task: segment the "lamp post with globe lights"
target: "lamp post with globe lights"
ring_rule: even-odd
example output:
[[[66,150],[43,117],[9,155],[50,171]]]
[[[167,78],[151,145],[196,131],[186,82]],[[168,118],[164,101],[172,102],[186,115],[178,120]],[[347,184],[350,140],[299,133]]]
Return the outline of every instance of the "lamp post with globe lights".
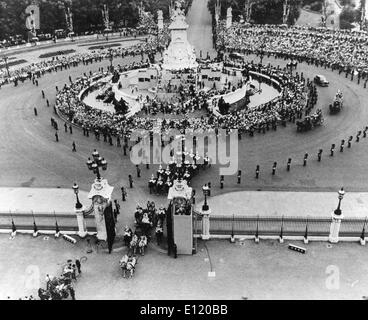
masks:
[[[76,196],[75,213],[77,217],[78,227],[78,235],[82,238],[83,238],[87,235],[87,231],[86,224],[84,217],[84,213],[85,209],[79,199],[79,187],[77,183],[74,183],[73,187],[72,188]]]
[[[207,198],[209,194],[209,187],[205,184],[202,188],[203,194],[205,198],[204,203],[202,207],[203,212],[204,211],[208,211],[209,209],[208,203],[207,202]]]
[[[338,243],[339,239],[339,235],[341,224],[342,218],[343,220],[343,216],[341,208],[341,203],[344,197],[345,193],[344,188],[341,188],[338,192],[338,200],[339,200],[337,209],[333,211],[332,216],[331,226],[330,227],[329,242],[334,243]]]
[[[76,203],[75,207],[78,211],[79,210],[84,206],[80,203],[78,193],[79,195],[79,187],[77,183],[74,183],[73,187],[72,187],[76,196]]]
[[[340,215],[342,214],[341,205],[342,200],[343,200],[345,193],[344,188],[341,188],[338,192],[338,200],[339,200],[337,209],[334,212],[334,214],[339,216]]]
[[[93,162],[89,157],[87,162],[88,163],[86,163],[89,170],[94,172],[93,173],[97,175],[97,181],[101,181],[102,179],[100,172],[100,167],[104,171],[108,170],[107,169],[107,161],[99,155],[98,151],[95,149],[93,153],[92,152]]]
[[[108,164],[106,160],[102,157],[96,149],[92,152],[92,159],[88,158],[86,164],[89,170],[93,172],[97,176],[93,184],[89,193],[88,198],[92,200],[92,209],[94,213],[96,225],[97,233],[97,239],[100,241],[107,241],[109,248],[110,253],[112,249],[112,245],[115,236],[112,231],[115,226],[112,227],[111,220],[112,222],[112,210],[107,210],[105,213],[105,209],[111,207],[111,198],[114,188],[108,184],[108,181],[101,176],[101,169],[106,172]],[[109,220],[105,220],[106,217]]]

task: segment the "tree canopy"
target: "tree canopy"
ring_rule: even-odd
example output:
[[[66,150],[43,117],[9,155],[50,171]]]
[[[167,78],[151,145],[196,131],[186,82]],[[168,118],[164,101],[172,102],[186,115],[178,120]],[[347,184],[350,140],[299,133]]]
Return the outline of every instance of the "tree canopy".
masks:
[[[259,24],[281,24],[283,16],[283,8],[284,0],[252,0],[253,4],[252,9],[252,14],[251,18],[252,22]],[[228,7],[232,7],[233,20],[238,21],[241,15],[245,16],[245,8],[246,0],[220,0],[221,4],[221,17],[222,19],[226,18],[226,12]],[[293,24],[300,14],[300,10],[302,2],[302,0],[290,0],[291,5],[291,10],[288,23]],[[216,0],[209,0],[208,7],[213,15],[215,11]]]
[[[94,30],[100,30],[104,29],[101,9],[105,3],[109,9],[109,15],[110,21],[113,27],[123,27],[121,26],[134,27],[138,23],[139,17],[139,8],[141,0],[72,0],[71,8],[73,16],[73,21],[74,31],[77,33]],[[4,39],[10,36],[17,34],[26,35],[26,17],[25,10],[27,6],[31,4],[32,0],[0,0],[0,39]],[[40,32],[45,33],[51,33],[57,29],[66,29],[65,9],[65,2],[70,4],[71,0],[39,0],[41,28]],[[165,20],[169,17],[169,8],[170,0],[142,0],[143,6],[144,10],[153,13],[155,18],[159,9],[163,11]],[[192,0],[185,0],[185,3],[190,3]]]

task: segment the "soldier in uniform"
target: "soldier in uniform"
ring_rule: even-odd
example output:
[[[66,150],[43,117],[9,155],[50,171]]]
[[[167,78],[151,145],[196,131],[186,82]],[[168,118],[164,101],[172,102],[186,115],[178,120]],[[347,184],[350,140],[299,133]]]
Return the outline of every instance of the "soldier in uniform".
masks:
[[[159,178],[162,174],[163,176],[164,171],[162,167],[162,164],[161,166],[160,164],[159,169],[157,172],[157,178]]]
[[[272,175],[275,175],[276,174],[277,162],[274,162],[272,169]]]
[[[164,185],[164,183],[162,179],[162,176],[160,175],[157,182],[157,194],[162,194]]]
[[[291,163],[292,159],[290,158],[289,157],[287,164],[287,171],[290,171]]]
[[[124,201],[125,203],[126,199],[126,191],[124,187],[121,187],[122,201]]]
[[[323,151],[321,148],[318,153],[318,162],[321,162],[321,159]]]
[[[185,170],[185,172],[183,176],[183,178],[189,185],[189,183],[191,179],[190,175],[188,171],[189,170]]]
[[[335,144],[332,144],[330,151],[330,156],[333,157],[334,156]]]
[[[165,190],[166,188],[165,192],[168,193],[173,184],[174,183],[172,183],[170,178],[168,178],[165,184]]]
[[[156,183],[156,179],[152,173],[152,176],[149,182],[149,187],[150,193],[151,195],[155,187]]]
[[[304,156],[303,162],[303,166],[306,166],[307,164],[308,154],[307,152]]]
[[[116,213],[118,216],[120,213],[120,203],[119,205],[118,200],[115,199],[114,201]]]
[[[350,136],[348,142],[348,148],[351,148],[351,143],[353,139],[353,136]]]
[[[163,233],[163,229],[161,224],[158,224],[156,228],[155,235],[156,233],[156,238],[157,244],[159,247],[162,241]]]

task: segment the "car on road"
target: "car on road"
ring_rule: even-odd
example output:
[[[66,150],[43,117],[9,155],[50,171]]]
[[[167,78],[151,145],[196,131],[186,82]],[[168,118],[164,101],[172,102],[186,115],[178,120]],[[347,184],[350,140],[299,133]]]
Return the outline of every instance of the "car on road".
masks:
[[[324,87],[322,86],[327,87],[329,85],[329,81],[327,80],[325,76],[321,75],[316,75],[314,79],[314,82],[318,85]]]
[[[243,59],[243,56],[241,54],[234,52],[236,53],[230,53],[229,56],[230,59]]]

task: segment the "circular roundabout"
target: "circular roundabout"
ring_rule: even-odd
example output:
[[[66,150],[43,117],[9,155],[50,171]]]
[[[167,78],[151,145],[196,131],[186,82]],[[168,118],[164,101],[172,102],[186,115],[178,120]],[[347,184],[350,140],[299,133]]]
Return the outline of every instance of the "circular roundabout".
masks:
[[[215,164],[195,177],[190,184],[199,190],[204,183],[212,182],[214,194],[243,190],[285,190],[332,191],[343,185],[351,191],[361,191],[368,187],[362,173],[366,167],[364,157],[366,150],[363,135],[368,117],[364,102],[368,96],[363,84],[345,77],[345,73],[300,61],[294,70],[287,70],[288,60],[268,56],[262,57],[262,65],[258,63],[259,56],[249,52],[244,56],[244,62],[228,58],[200,64],[199,70],[195,75],[171,74],[169,80],[162,75],[160,66],[145,62],[148,52],[144,53],[144,60],[140,54],[121,56],[121,49],[116,49],[114,73],[101,72],[101,67],[106,67],[106,60],[95,60],[91,63],[79,64],[39,78],[40,88],[27,81],[17,87],[4,86],[1,93],[3,97],[3,113],[7,115],[2,121],[2,134],[9,138],[2,140],[2,148],[7,151],[5,161],[14,161],[16,165],[4,174],[4,185],[66,186],[77,177],[81,186],[88,190],[89,175],[79,170],[91,150],[97,148],[103,152],[110,165],[108,175],[113,184],[128,186],[128,174],[135,176],[136,167],[123,152],[124,141],[132,130],[143,129],[148,131],[162,129],[162,119],[167,129],[182,129],[186,127],[193,129],[238,129],[241,134],[239,145],[239,168],[242,172],[242,183],[238,186],[235,174],[225,178],[225,189],[220,188],[219,166]],[[59,127],[60,144],[54,142],[54,129],[49,125],[50,117],[55,117],[53,108],[45,109],[33,118],[33,106],[46,104],[39,94],[41,87],[53,106],[54,102],[61,119],[80,127],[71,135],[62,133],[64,121]],[[155,200],[156,193],[149,195],[148,183],[160,168],[158,164],[142,171],[141,178],[134,181],[137,202],[143,193]],[[321,108],[324,123],[307,132],[298,132],[296,123],[305,119],[308,106],[310,116]],[[344,96],[344,106],[338,114],[330,116],[329,107],[339,89]],[[281,99],[289,108],[290,103],[299,112],[282,114],[284,108],[269,108],[277,99]],[[317,87],[312,81],[317,74],[324,74],[330,82],[329,87]],[[232,104],[227,113],[221,114],[218,105],[221,95],[227,103]],[[79,151],[76,155],[69,152],[70,145],[75,140]],[[306,97],[312,94],[318,95],[316,104],[308,103]],[[22,170],[27,178],[18,180],[13,177],[18,170]],[[253,91],[248,105],[244,107],[244,98],[247,91]],[[123,100],[125,113],[116,112],[115,107]],[[287,159],[293,159],[291,172],[286,171]],[[345,153],[339,153],[341,140],[345,140]],[[115,102],[103,102],[110,97],[108,93],[113,91]],[[302,165],[305,153],[309,155],[307,168]],[[352,148],[347,152],[348,140],[353,135]],[[274,162],[278,162],[276,175],[271,174]],[[360,143],[355,142],[358,131],[362,131]],[[336,148],[334,157],[329,156],[333,143]],[[318,151],[323,150],[322,161],[318,162]],[[120,134],[120,148],[113,148],[109,142],[116,146]],[[260,169],[259,179],[255,178],[257,165]],[[55,85],[60,88],[54,101]],[[74,79],[72,84],[67,82],[70,75]],[[193,86],[198,94],[192,98]],[[96,128],[100,136],[99,140],[95,138]],[[53,160],[46,159],[47,151]],[[156,62],[161,57],[156,53]],[[258,118],[255,125],[252,117]],[[241,108],[235,105],[240,101]],[[129,142],[129,148],[135,145]]]
[[[313,233],[313,215],[321,214],[324,228],[329,230],[331,205],[336,199],[335,191],[343,187],[365,214],[364,192],[368,186],[366,174],[368,149],[367,68],[360,64],[367,50],[368,36],[352,60],[346,52],[350,38],[341,41],[341,60],[347,59],[347,71],[332,60],[339,55],[331,48],[330,54],[323,55],[315,48],[324,46],[319,32],[291,27],[286,36],[276,25],[274,34],[271,27],[235,25],[224,33],[230,43],[223,47],[217,43],[218,57],[205,60],[190,60],[192,69],[169,69],[156,42],[143,42],[131,48],[100,49],[92,53],[67,56],[57,61],[48,61],[14,72],[1,89],[0,148],[2,152],[0,186],[19,188],[64,188],[72,194],[71,184],[78,199],[79,187],[83,204],[88,203],[82,196],[90,187],[95,163],[86,160],[93,154],[101,161],[102,174],[114,188],[111,198],[122,204],[117,226],[119,242],[123,237],[127,248],[132,245],[125,233],[134,233],[129,227],[139,220],[148,228],[156,212],[159,222],[152,231],[159,227],[164,235],[163,221],[168,218],[166,208],[173,208],[174,218],[188,218],[188,210],[193,209],[191,201],[174,201],[167,207],[167,199],[176,199],[169,191],[186,192],[189,198],[197,191],[194,204],[199,208],[206,198],[202,211],[213,214],[213,221],[220,221],[224,215],[234,228],[234,215],[240,214],[252,221],[251,237],[258,241],[258,222],[261,228],[267,220],[275,235],[283,240],[283,232],[296,225],[294,214],[298,211],[300,234]],[[224,279],[221,265],[227,258],[224,242],[210,241],[205,262],[210,262],[209,278],[217,273],[218,281]],[[159,259],[156,246],[151,240],[149,248],[157,251],[148,256],[136,271],[143,277],[150,271],[154,280],[162,270],[152,269],[152,257]],[[208,148],[197,150],[198,136],[210,136],[202,140],[220,145],[214,158]],[[111,272],[118,297],[123,293],[116,285],[120,271],[116,260],[106,272]],[[270,266],[275,258],[276,241],[264,242],[271,252],[263,265]],[[148,159],[142,141],[160,151],[160,157],[150,153]],[[232,156],[231,136],[236,138],[236,158]],[[255,251],[254,257],[259,257],[259,250],[247,243],[246,252]],[[346,36],[326,31],[327,40]],[[198,265],[202,267],[196,275],[207,274],[208,265]],[[169,189],[175,179],[187,181]],[[179,55],[191,54],[190,49],[182,48]],[[344,200],[343,209],[346,215],[349,200]],[[358,62],[358,71],[351,67],[351,61]],[[184,271],[191,267],[180,259]],[[220,170],[237,168],[227,175]],[[136,231],[146,233],[138,222]],[[294,47],[297,54],[290,54],[290,46]],[[245,274],[236,275],[236,284]],[[358,218],[355,227],[360,230],[361,224]],[[257,258],[246,261],[259,264]],[[226,282],[234,286],[234,282],[225,277]],[[310,245],[313,259],[316,250]],[[230,246],[233,257],[236,246]],[[221,255],[217,256],[217,249],[221,246]],[[240,245],[244,245],[245,238],[240,238]],[[293,266],[283,255],[282,260]],[[328,86],[322,86],[324,80],[328,81]],[[174,243],[174,257],[178,249]],[[225,272],[233,276],[233,269]],[[281,37],[293,40],[279,41]],[[106,285],[106,297],[110,288]],[[352,222],[350,215],[345,221]],[[126,280],[123,287],[130,286]],[[308,36],[314,41],[305,41]],[[188,254],[194,253],[191,246]],[[299,48],[305,43],[304,51]],[[318,208],[323,201],[324,207]]]

